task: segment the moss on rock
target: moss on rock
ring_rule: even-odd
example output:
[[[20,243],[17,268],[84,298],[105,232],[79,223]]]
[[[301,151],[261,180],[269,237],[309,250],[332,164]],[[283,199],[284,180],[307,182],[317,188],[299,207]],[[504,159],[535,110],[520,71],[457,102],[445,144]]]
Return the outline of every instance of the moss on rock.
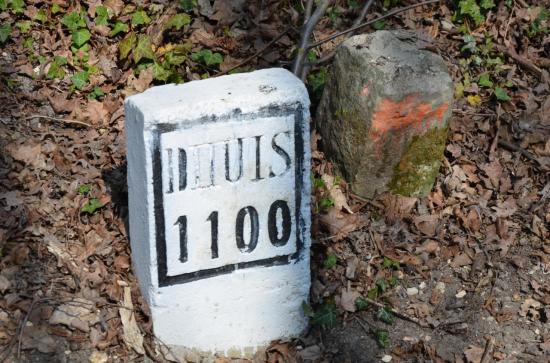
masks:
[[[429,194],[432,188],[439,171],[441,161],[443,156],[447,134],[447,127],[443,128],[432,128],[422,135],[414,136],[399,162],[396,166],[391,180],[387,186],[392,193],[410,197],[423,197]]]

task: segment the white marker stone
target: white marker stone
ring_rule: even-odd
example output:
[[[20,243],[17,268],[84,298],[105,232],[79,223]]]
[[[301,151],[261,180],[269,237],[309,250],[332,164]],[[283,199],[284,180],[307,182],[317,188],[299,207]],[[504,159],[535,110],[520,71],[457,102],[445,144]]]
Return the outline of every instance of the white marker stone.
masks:
[[[150,307],[155,333],[165,344],[190,348],[202,351],[249,355],[272,340],[299,335],[308,324],[300,305],[308,299],[310,280],[309,252],[310,246],[310,195],[309,98],[303,83],[285,69],[268,69],[245,74],[239,74],[175,85],[155,87],[127,99],[125,104],[128,163],[130,230],[133,264],[142,292]]]

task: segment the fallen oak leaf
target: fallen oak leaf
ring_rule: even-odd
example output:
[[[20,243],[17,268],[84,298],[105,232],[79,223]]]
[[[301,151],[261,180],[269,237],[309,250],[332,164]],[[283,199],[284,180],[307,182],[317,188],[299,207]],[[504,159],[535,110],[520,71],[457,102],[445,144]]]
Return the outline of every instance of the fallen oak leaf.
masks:
[[[338,183],[335,182],[335,178],[333,176],[326,174],[322,175],[322,179],[324,183],[330,198],[333,202],[335,207],[339,210],[343,210],[342,209],[351,214],[353,214],[353,212],[349,206],[346,198]]]
[[[133,309],[133,305],[131,297],[131,291],[130,287],[126,286],[124,288],[124,294],[123,307],[119,308],[119,312],[123,328],[123,339],[126,345],[130,348],[134,349],[137,353],[141,354],[145,354],[143,343],[143,336],[138,326],[136,321],[135,316]]]
[[[354,231],[359,228],[361,224],[359,218],[357,214],[353,214],[353,215],[345,213],[333,206],[329,208],[326,214],[322,214],[319,216],[319,220],[322,225],[326,227],[331,237],[334,241],[338,241],[346,237],[350,233]]]

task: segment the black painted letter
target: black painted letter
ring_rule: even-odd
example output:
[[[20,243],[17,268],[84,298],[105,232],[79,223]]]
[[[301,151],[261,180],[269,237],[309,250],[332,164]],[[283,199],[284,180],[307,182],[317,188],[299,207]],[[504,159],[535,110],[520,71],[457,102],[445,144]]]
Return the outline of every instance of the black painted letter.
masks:
[[[213,211],[206,220],[211,222],[211,249],[212,259],[218,258],[218,213],[217,211]]]
[[[236,242],[237,246],[241,252],[249,253],[253,251],[258,243],[259,231],[259,227],[258,214],[256,209],[252,206],[248,206],[241,209],[237,215],[236,224]],[[244,220],[247,214],[250,220],[250,240],[248,244],[245,244],[244,237]]]
[[[187,246],[187,220],[186,216],[180,216],[175,224],[180,226],[179,227],[180,247],[180,255],[179,259],[182,263],[186,262],[188,257]]]
[[[291,231],[291,219],[290,210],[286,201],[282,200],[276,200],[271,206],[268,215],[268,227],[269,237],[272,245],[279,247],[280,246],[284,246],[288,241],[290,237]],[[280,239],[279,237],[279,231],[277,225],[277,212],[280,208],[282,215],[282,231]]]

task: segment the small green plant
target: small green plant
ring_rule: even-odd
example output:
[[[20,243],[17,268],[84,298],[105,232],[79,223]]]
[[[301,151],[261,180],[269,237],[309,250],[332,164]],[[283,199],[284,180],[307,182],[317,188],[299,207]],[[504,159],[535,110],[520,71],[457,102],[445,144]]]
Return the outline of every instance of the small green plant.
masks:
[[[189,12],[193,10],[193,9],[197,7],[197,0],[180,0],[180,6],[184,11]]]
[[[331,254],[327,256],[323,263],[323,265],[326,269],[330,269],[336,266],[337,262],[337,258],[336,255],[332,254]]]
[[[328,78],[328,71],[326,67],[321,67],[318,71],[310,73],[307,78],[308,82],[307,82],[310,93],[315,100],[320,100],[323,90]]]
[[[202,49],[201,51],[191,54],[191,59],[196,62],[200,62],[206,65],[207,66],[212,66],[221,64],[223,62],[223,58],[222,54],[218,53],[213,53],[211,50],[207,49]]]
[[[393,314],[389,309],[385,308],[381,308],[377,311],[376,316],[376,318],[381,321],[387,324],[392,325],[393,325],[395,319]]]
[[[64,57],[59,56],[55,56],[53,61],[50,64],[50,66],[46,75],[47,80],[48,79],[63,79],[65,76],[65,71],[62,67],[67,64],[67,59]]]
[[[92,189],[92,186],[88,184],[83,184],[79,186],[78,191],[79,194],[85,194],[89,193]]]
[[[187,14],[181,13],[173,16],[169,19],[165,26],[165,29],[170,29],[174,28],[179,31],[182,27],[191,23],[191,17]]]
[[[355,305],[358,311],[362,311],[367,309],[369,307],[369,303],[368,302],[365,298],[361,297],[358,297],[355,301]]]
[[[394,260],[388,257],[384,256],[382,267],[385,268],[397,270],[400,269],[400,265],[399,261]]]
[[[495,7],[493,0],[458,0],[458,9],[453,18],[454,21],[462,21],[466,18],[471,19],[477,27],[478,26],[485,22],[485,16],[487,12],[491,9]]]
[[[333,302],[324,302],[314,314],[311,319],[311,324],[319,326],[326,328],[330,328],[336,326],[338,322],[338,312],[336,307]]]
[[[145,25],[150,23],[151,21],[150,17],[147,14],[144,10],[138,10],[132,14],[131,23],[132,27],[136,27],[140,25]]]
[[[104,206],[103,205],[97,198],[91,198],[87,203],[82,206],[81,211],[82,213],[86,213],[91,215],[95,213],[98,209],[99,209]]]
[[[390,338],[389,333],[387,330],[379,329],[374,331],[374,335],[378,345],[382,348],[386,348],[389,344],[390,342]]]
[[[12,30],[12,28],[10,24],[4,23],[6,24],[4,24],[0,26],[0,43],[4,44],[10,37]]]
[[[529,26],[527,29],[527,33],[530,38],[534,37],[540,34],[547,34],[550,30],[548,26],[548,21],[550,17],[550,10],[541,7],[540,11],[534,20],[530,22]]]

